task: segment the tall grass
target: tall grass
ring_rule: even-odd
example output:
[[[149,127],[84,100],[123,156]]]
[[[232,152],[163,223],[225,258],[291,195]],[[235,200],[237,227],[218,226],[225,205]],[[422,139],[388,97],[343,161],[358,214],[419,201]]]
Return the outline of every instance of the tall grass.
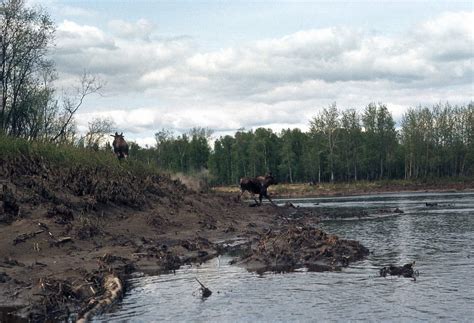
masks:
[[[39,159],[55,167],[77,167],[79,166],[89,168],[105,168],[111,171],[122,171],[126,170],[136,176],[141,176],[154,175],[162,172],[156,165],[145,163],[138,160],[130,159],[119,161],[112,151],[101,150],[97,151],[91,149],[75,147],[76,146],[61,144],[55,144],[47,142],[35,141],[28,141],[24,139],[0,135],[0,161],[21,157],[32,158]]]

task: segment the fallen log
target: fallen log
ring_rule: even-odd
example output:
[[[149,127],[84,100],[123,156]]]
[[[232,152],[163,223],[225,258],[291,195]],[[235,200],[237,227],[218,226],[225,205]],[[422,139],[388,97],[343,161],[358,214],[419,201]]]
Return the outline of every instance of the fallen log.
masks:
[[[46,232],[43,230],[39,230],[41,231],[37,231],[28,233],[24,233],[17,236],[13,241],[13,245],[24,242],[29,239],[35,237],[35,236],[44,232]]]

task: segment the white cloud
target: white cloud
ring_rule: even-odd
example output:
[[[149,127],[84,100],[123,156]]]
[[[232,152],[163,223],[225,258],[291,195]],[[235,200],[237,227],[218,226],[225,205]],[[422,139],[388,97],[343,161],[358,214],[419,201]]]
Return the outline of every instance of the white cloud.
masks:
[[[98,27],[86,25],[80,25],[70,20],[66,20],[58,25],[56,34],[57,40],[57,49],[60,54],[69,53],[73,53],[79,51],[90,51],[94,49],[105,49],[112,50],[116,48],[114,39],[98,28]]]
[[[474,19],[474,12],[457,12],[459,13],[448,12],[434,19],[424,22],[415,32],[415,39],[424,45],[422,49],[427,56],[437,59],[451,61],[467,59],[473,57],[474,32],[474,28],[472,22]]]
[[[120,37],[134,39],[143,39],[148,40],[155,27],[153,23],[145,19],[140,19],[135,22],[131,23],[126,21],[120,20],[113,20],[109,21],[108,26],[111,31],[115,34]]]
[[[109,30],[102,30],[94,26],[80,25],[71,21],[65,21],[58,26],[58,49],[55,55],[61,77],[67,80],[84,69],[100,74],[107,84],[108,95],[116,97],[118,104],[123,97],[136,97],[130,106],[118,108],[103,107],[100,113],[90,111],[98,108],[85,106],[81,116],[82,124],[95,115],[112,116],[118,127],[135,134],[171,127],[180,131],[199,125],[213,128],[223,133],[233,129],[263,126],[277,128],[281,125],[305,125],[318,109],[336,101],[340,107],[362,108],[370,102],[384,102],[398,119],[408,106],[449,100],[456,104],[472,100],[473,58],[473,28],[470,23],[474,18],[472,12],[450,12],[421,23],[402,34],[381,36],[343,27],[305,30],[281,37],[212,51],[204,51],[197,46],[196,41],[187,37],[161,38],[157,36],[153,24],[145,20],[133,22],[111,21],[108,25]],[[140,97],[148,99],[146,104]],[[156,103],[149,103],[155,97]]]

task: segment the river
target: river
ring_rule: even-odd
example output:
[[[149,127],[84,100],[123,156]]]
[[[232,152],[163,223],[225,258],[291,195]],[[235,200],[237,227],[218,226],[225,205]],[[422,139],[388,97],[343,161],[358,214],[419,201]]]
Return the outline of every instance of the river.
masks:
[[[372,252],[366,260],[354,263],[340,272],[309,272],[304,270],[283,274],[267,273],[260,275],[229,264],[230,257],[222,256],[199,266],[189,266],[178,269],[176,273],[156,276],[137,275],[130,280],[130,287],[122,302],[110,312],[96,318],[95,322],[122,320],[134,322],[151,322],[155,321],[236,322],[340,321],[356,320],[373,321],[471,321],[474,317],[474,193],[398,193],[342,197],[275,200],[280,204],[291,201],[294,205],[323,208],[362,208],[370,215],[363,219],[330,220],[321,222],[322,229],[345,238],[358,240]],[[379,277],[378,269],[391,263],[401,265],[416,260],[415,269],[420,272],[416,280],[400,277]],[[199,297],[198,287],[197,278],[213,291],[212,295],[204,300]],[[391,214],[379,213],[381,209],[397,207],[402,210],[403,214]],[[425,203],[438,204],[429,207]]]

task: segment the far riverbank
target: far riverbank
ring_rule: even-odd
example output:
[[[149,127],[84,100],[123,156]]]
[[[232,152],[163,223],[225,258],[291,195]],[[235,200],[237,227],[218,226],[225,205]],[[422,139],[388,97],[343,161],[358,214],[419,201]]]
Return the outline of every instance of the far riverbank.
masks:
[[[308,197],[331,196],[354,195],[372,194],[392,192],[404,192],[411,191],[418,192],[423,191],[430,192],[469,191],[474,190],[474,179],[470,178],[465,178],[461,179],[425,180],[424,181],[400,180],[364,181],[332,183],[283,183],[269,187],[269,191],[272,197]],[[241,191],[238,185],[231,185],[227,186],[217,186],[212,188],[212,190],[221,193],[237,194]]]

